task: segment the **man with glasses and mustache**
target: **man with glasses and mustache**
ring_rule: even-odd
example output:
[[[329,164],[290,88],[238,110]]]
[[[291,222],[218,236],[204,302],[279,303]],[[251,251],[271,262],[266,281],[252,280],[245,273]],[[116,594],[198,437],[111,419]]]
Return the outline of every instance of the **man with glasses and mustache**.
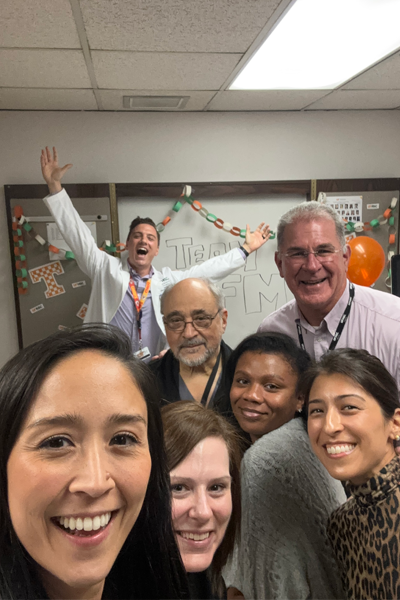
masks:
[[[189,278],[167,288],[161,298],[161,309],[170,350],[160,359],[149,364],[158,381],[163,404],[181,400],[191,400],[199,402],[220,412],[230,414],[229,398],[223,387],[223,373],[226,362],[231,350],[222,339],[227,323],[228,312],[224,307],[224,297],[221,290],[209,281],[204,279]]]
[[[400,299],[387,293],[350,283],[346,276],[351,251],[345,240],[345,229],[342,220],[329,206],[312,201],[303,203],[291,209],[280,218],[277,230],[277,249],[275,261],[279,271],[295,298],[266,318],[259,327],[259,331],[274,331],[288,334],[315,359],[319,360],[324,353],[335,348],[348,347],[366,350],[380,359],[400,385]]]

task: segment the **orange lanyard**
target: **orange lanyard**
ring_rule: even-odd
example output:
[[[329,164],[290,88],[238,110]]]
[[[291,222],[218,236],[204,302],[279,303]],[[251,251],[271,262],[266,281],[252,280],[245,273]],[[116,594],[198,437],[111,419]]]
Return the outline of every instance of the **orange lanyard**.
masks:
[[[137,322],[138,326],[139,340],[141,340],[141,315],[142,317],[141,311],[144,304],[148,295],[151,285],[151,278],[148,279],[144,290],[140,299],[139,299],[133,279],[131,277],[129,284],[131,290],[135,305],[137,314]]]

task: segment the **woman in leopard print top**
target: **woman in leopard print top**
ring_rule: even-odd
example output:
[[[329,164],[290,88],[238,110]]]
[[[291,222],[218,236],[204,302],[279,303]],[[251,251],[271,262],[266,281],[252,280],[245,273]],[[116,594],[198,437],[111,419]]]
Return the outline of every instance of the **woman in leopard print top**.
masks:
[[[400,599],[400,459],[395,455],[394,442],[400,431],[400,408],[397,384],[379,360],[363,350],[340,349],[325,355],[319,364],[312,368],[306,376],[303,386],[308,409],[308,430],[313,450],[331,475],[335,478],[345,482],[350,496],[349,500],[331,515],[328,525],[328,533],[342,576],[343,584],[349,599],[355,600],[368,599]]]

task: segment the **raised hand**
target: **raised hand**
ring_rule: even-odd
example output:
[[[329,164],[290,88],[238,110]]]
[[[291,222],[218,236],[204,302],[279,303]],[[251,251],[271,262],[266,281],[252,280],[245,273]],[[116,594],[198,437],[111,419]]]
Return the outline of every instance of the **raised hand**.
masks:
[[[62,190],[61,180],[67,170],[71,168],[73,164],[67,164],[63,167],[59,167],[57,150],[53,146],[53,156],[48,147],[41,151],[41,164],[42,174],[49,188],[50,193],[54,194]]]
[[[242,246],[250,253],[256,250],[266,243],[270,236],[269,226],[262,222],[253,233],[250,231],[250,227],[247,223],[246,230],[246,235],[245,242]]]

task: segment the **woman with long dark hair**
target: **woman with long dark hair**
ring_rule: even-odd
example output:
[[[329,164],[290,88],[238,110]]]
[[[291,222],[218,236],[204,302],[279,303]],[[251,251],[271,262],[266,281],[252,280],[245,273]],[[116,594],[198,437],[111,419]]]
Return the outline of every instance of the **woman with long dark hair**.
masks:
[[[396,382],[379,359],[364,350],[340,349],[325,355],[317,365],[309,371],[304,382],[304,392],[308,410],[308,430],[313,450],[332,477],[346,483],[349,500],[334,512],[329,519],[328,532],[342,575],[344,587],[348,598],[355,599],[379,598],[383,600],[400,598],[400,523],[399,518],[400,496],[400,462],[394,447],[399,445],[400,425],[400,411],[399,394]]]
[[[105,325],[88,325],[69,332],[59,332],[24,349],[6,364],[0,374],[0,598],[9,599],[119,598],[188,598],[187,583],[172,530],[169,485],[158,400],[148,368],[133,358],[128,338],[115,328]]]

